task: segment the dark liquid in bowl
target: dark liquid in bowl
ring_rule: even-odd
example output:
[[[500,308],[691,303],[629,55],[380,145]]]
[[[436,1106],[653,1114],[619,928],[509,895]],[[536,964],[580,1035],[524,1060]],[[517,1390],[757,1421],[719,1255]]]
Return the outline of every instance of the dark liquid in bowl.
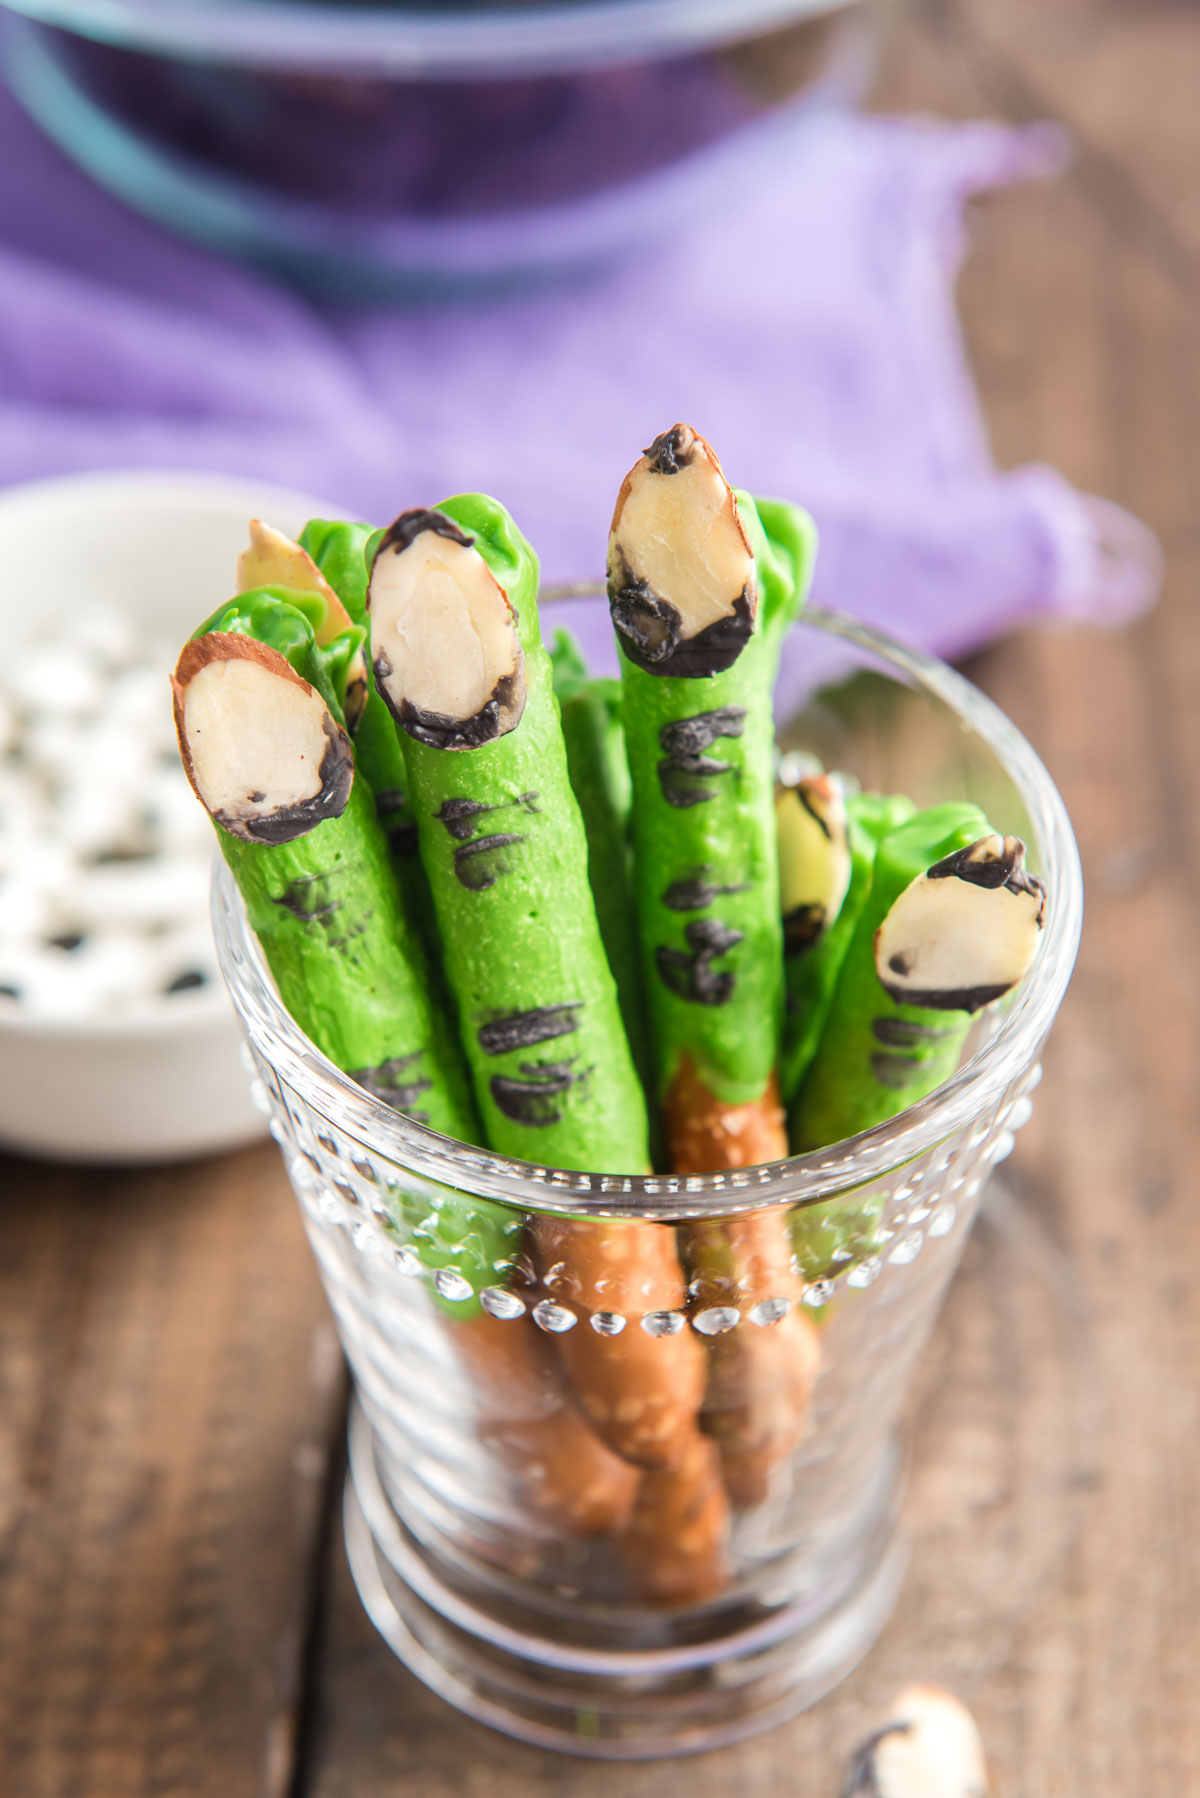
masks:
[[[226,64],[189,62],[129,50],[56,31],[43,32],[56,60],[76,86],[144,141],[191,164],[289,197],[362,213],[422,220],[503,215],[559,205],[651,177],[732,135],[804,90],[820,75],[845,16],[841,13],[772,32],[739,46],[656,61],[564,73],[467,81],[266,72]]]

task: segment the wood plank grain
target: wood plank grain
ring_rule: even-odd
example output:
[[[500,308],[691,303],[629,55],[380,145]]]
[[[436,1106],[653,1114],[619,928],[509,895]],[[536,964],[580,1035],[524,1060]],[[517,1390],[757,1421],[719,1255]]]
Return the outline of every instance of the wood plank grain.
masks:
[[[1193,7],[953,2],[915,7],[895,46],[881,102],[951,114],[1066,115],[1095,135],[1067,178],[989,201],[962,288],[969,335],[1000,461],[1047,459],[1079,485],[1129,504],[1160,531],[1171,573],[1160,612],[1133,630],[1109,635],[1059,627],[1026,633],[979,659],[974,670],[1044,753],[1076,819],[1090,901],[1080,968],[1052,1044],[1037,1110],[973,1245],[926,1360],[916,1411],[913,1571],[894,1621],[864,1667],[812,1713],[754,1743],[680,1767],[620,1768],[620,1787],[634,1798],[665,1798],[683,1778],[696,1793],[834,1792],[839,1759],[892,1686],[915,1676],[945,1680],[976,1705],[1001,1792],[1016,1798],[1168,1798],[1200,1788],[1200,1727],[1194,1681],[1200,1658],[1200,1569],[1192,1542],[1200,1498],[1200,1317],[1187,1301],[1200,1255],[1200,1214],[1188,1200],[1197,1156],[1197,809],[1200,804],[1200,642],[1193,595],[1200,589],[1200,533],[1196,528],[1200,327],[1188,290],[1193,219],[1180,174],[1200,113],[1180,122],[1187,71],[1200,54],[1200,15]],[[336,1551],[312,1798],[465,1791],[595,1794],[611,1788],[613,1771],[538,1754],[454,1718],[393,1662],[362,1616]],[[1098,39],[1086,55],[1060,41],[1073,19]],[[1129,222],[1152,178],[1161,212]],[[1134,57],[1128,91],[1116,77],[1118,39]],[[1167,119],[1149,120],[1161,86]]]
[[[300,1224],[273,1145],[226,1160],[152,1171],[98,1173],[5,1162],[0,1220],[0,1322],[4,1387],[0,1465],[0,1791],[30,1798],[122,1798],[127,1794],[282,1794],[288,1790],[314,1549],[331,1446],[340,1427],[342,1367]]]
[[[992,109],[1016,117],[1054,116],[1069,126],[1075,138],[1080,178],[1124,233],[1194,291],[1200,276],[1200,190],[1193,176],[1200,153],[1200,33],[1192,0],[1003,0],[920,0],[922,15],[936,25],[972,70]]]

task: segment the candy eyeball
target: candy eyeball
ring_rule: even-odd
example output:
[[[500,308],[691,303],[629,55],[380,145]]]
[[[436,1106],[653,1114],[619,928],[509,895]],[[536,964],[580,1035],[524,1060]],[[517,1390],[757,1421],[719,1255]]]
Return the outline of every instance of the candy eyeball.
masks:
[[[19,1014],[64,1022],[136,1011],[149,1005],[188,1003],[179,996],[208,991],[219,980],[207,919],[211,833],[187,786],[175,749],[169,688],[170,645],[146,643],[132,622],[114,611],[85,606],[70,623],[21,647],[0,670],[0,1016]]]

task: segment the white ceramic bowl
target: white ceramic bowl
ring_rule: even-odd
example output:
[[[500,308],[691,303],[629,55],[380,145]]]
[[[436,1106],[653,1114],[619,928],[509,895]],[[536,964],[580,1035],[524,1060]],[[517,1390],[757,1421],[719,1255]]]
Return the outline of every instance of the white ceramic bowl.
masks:
[[[135,471],[46,480],[0,492],[0,639],[10,653],[79,606],[83,568],[87,596],[150,626],[153,638],[181,641],[233,588],[233,570],[250,516],[259,515],[294,533],[322,504],[264,483],[208,475]],[[251,1142],[265,1133],[266,1120],[251,1104],[234,1015],[223,988],[211,987],[169,996],[134,1019],[43,1020],[6,1007],[0,1022],[0,1145],[33,1155],[84,1162],[146,1162],[214,1152]],[[170,703],[164,667],[164,706]]]

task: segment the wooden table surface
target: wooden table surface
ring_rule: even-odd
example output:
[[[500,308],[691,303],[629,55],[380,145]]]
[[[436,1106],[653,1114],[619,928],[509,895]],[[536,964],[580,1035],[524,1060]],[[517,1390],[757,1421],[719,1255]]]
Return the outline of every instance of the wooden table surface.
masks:
[[[860,1671],[818,1709],[752,1744],[685,1763],[609,1770],[510,1744],[447,1711],[402,1670],[371,1631],[350,1588],[336,1518],[345,1393],[332,1328],[273,1145],[200,1166],[97,1176],[17,1162],[0,1164],[0,1791],[4,1798],[440,1798],[451,1793],[599,1798],[617,1780],[629,1798],[663,1798],[684,1779],[695,1794],[835,1793],[840,1761],[875,1706],[911,1676],[948,1682],[976,1707],[1001,1793],[1013,1798],[1174,1798],[1200,1791],[1200,1307],[1191,1301],[1200,1273],[1197,894],[1200,856],[1200,8],[1193,0],[917,0],[895,37],[880,90],[883,105],[960,116],[1063,119],[1076,135],[1076,159],[1064,178],[1008,192],[980,207],[961,298],[1000,462],[1043,459],[1151,521],[1168,552],[1168,590],[1153,617],[1120,635],[1056,628],[1024,633],[979,659],[971,671],[1028,733],[1058,780],[1077,825],[1088,883],[1088,917],[1078,974],[1049,1051],[1038,1110],[975,1237],[922,1371],[910,1511],[916,1559],[896,1617]]]

